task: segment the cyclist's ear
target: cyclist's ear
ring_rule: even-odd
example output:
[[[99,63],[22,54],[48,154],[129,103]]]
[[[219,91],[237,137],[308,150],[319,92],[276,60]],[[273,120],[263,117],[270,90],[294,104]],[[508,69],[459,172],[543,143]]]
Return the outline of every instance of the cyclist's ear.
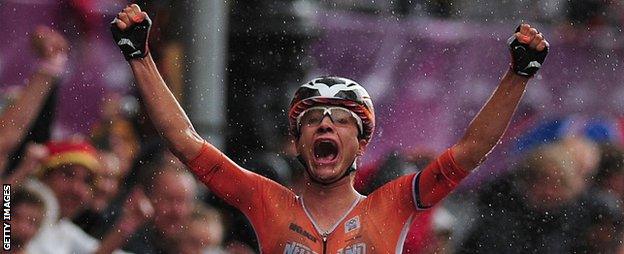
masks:
[[[362,156],[363,155],[366,148],[368,144],[368,141],[365,139],[359,139],[359,147],[357,151],[357,155],[360,156]]]

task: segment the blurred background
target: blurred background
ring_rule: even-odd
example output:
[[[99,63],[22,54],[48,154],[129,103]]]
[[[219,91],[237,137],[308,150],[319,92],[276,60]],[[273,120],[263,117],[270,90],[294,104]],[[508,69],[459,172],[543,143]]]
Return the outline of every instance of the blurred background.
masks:
[[[486,161],[444,203],[428,212],[409,234],[404,253],[624,253],[622,231],[624,188],[624,156],[621,149],[624,133],[624,78],[621,74],[624,57],[624,2],[616,0],[370,0],[155,1],[136,1],[154,20],[148,45],[167,84],[189,114],[197,131],[239,164],[296,190],[301,173],[287,129],[287,111],[293,92],[304,82],[319,75],[337,75],[352,78],[367,88],[373,99],[378,123],[372,142],[361,162],[355,186],[365,194],[397,176],[423,169],[431,159],[458,140],[507,69],[510,59],[506,42],[521,21],[538,28],[552,45],[546,63],[531,82],[504,139]],[[254,253],[258,248],[252,228],[241,214],[211,195],[207,188],[197,187],[187,205],[180,201],[179,217],[159,219],[157,196],[168,197],[156,187],[163,172],[184,172],[183,166],[167,154],[162,141],[143,112],[129,67],[110,36],[109,23],[129,1],[62,0],[0,0],[0,113],[0,137],[15,137],[12,142],[0,140],[4,182],[12,183],[16,190],[28,185],[40,166],[35,166],[13,183],[32,151],[33,143],[44,144],[52,154],[51,141],[92,144],[101,166],[92,172],[96,180],[88,183],[92,197],[107,195],[99,206],[87,198],[80,212],[66,217],[95,240],[104,242],[107,233],[121,217],[135,186],[144,186],[147,199],[157,211],[130,236],[169,244],[149,250],[130,237],[116,248],[139,253],[227,253]],[[67,41],[66,63],[53,65],[59,69],[39,92],[27,88],[37,86],[38,73],[49,73],[54,60],[31,43],[41,25],[53,29]],[[203,245],[183,251],[174,232],[194,232]],[[169,231],[158,224],[177,225],[178,231]],[[40,239],[36,230],[23,243],[25,249],[29,239]],[[34,112],[25,114],[20,99]],[[41,211],[47,215],[52,208],[47,204]],[[195,232],[202,228],[211,228],[210,232]],[[37,160],[45,164],[45,154]],[[109,177],[110,183],[97,180]]]

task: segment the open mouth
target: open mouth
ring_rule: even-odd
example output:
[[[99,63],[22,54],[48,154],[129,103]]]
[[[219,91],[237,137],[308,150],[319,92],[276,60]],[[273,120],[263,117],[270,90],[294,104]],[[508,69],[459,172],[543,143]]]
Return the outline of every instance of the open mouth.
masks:
[[[331,163],[335,161],[338,155],[338,147],[336,143],[332,140],[324,139],[320,139],[322,140],[317,140],[314,144],[313,151],[315,160],[317,163],[324,164]]]

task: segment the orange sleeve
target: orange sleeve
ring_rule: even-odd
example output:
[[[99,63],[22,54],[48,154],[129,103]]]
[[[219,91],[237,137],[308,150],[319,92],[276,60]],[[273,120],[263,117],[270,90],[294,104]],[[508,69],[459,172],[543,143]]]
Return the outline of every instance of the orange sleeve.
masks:
[[[415,174],[405,175],[393,180],[374,191],[367,197],[366,202],[368,202],[366,209],[368,211],[367,215],[371,220],[371,228],[377,233],[373,234],[384,236],[389,238],[380,241],[388,243],[385,247],[389,250],[395,248],[396,242],[390,245],[388,240],[395,236],[399,237],[403,231],[408,229],[407,223],[410,217],[415,213],[416,209],[413,196],[413,186]]]
[[[431,207],[448,195],[459,183],[464,178],[469,174],[469,172],[460,167],[455,161],[450,148],[446,152],[439,156],[436,160],[432,162],[422,171],[418,174],[415,180],[418,187],[414,189],[417,206],[422,209]]]
[[[221,198],[231,205],[237,208],[246,214],[248,210],[255,208],[261,208],[263,187],[261,186],[265,179],[259,175],[240,167],[212,145],[204,143],[199,155],[187,164],[193,174],[202,182],[217,196]]]
[[[380,207],[385,207],[386,210],[400,213],[400,211],[406,210],[407,214],[411,214],[414,206],[413,193],[413,184],[414,174],[410,174],[402,176],[387,183],[369,195],[369,198],[378,198],[375,202],[375,206]]]

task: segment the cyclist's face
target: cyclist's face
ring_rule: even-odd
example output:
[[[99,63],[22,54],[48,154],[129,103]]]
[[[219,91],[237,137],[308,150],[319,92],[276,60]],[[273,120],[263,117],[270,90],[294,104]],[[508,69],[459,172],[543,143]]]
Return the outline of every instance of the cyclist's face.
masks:
[[[304,159],[307,164],[310,173],[316,180],[330,182],[341,177],[354,160],[363,150],[366,145],[366,141],[358,139],[359,129],[357,118],[349,111],[343,108],[331,108],[328,110],[312,110],[303,113],[299,119],[300,129],[300,136],[297,142],[297,149]]]

